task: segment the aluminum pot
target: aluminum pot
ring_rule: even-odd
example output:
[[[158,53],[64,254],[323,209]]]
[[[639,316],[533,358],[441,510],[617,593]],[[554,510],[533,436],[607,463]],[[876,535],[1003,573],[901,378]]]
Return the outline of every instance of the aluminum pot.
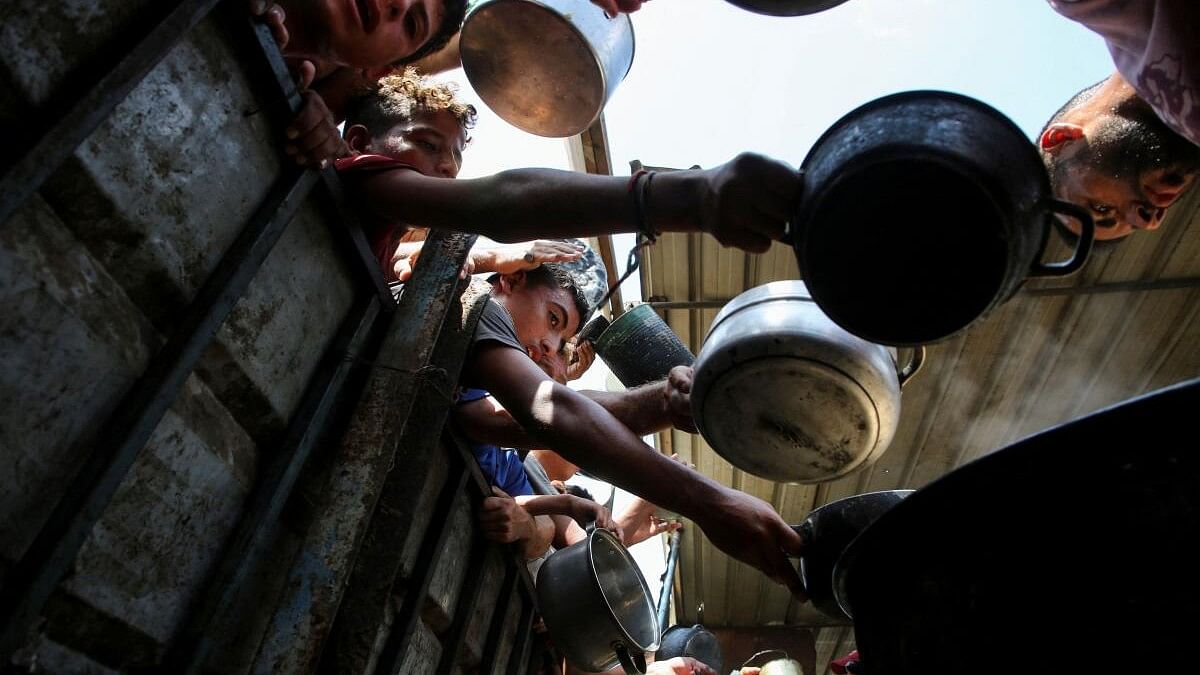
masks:
[[[480,98],[501,118],[526,132],[547,137],[568,137],[584,131],[599,118],[603,108],[632,65],[634,54],[634,33],[628,14],[609,18],[601,8],[586,0],[479,0],[471,5],[460,33],[460,53],[465,74]]]
[[[842,4],[848,0],[726,0],[730,3],[742,8],[756,13],[774,16],[795,16],[813,14],[829,9]]]
[[[935,91],[911,91],[880,98],[845,115],[818,140],[803,162],[803,194],[791,235],[801,272],[815,301],[827,315],[846,330],[872,342],[893,345],[927,344],[957,333],[1012,296],[1027,277],[1067,276],[1085,263],[1094,237],[1094,224],[1086,209],[1052,198],[1048,176],[1038,152],[1014,123],[987,104],[961,95]],[[1047,264],[1041,262],[1055,213],[1080,221],[1082,232],[1068,261]]]
[[[627,673],[643,673],[646,669],[644,652],[657,650],[660,632],[653,600],[641,572],[628,552],[612,533],[604,529],[589,527],[587,538],[557,551],[544,562],[539,571],[536,586],[538,602],[546,627],[559,650],[572,664],[585,671],[605,671],[619,663]]]
[[[735,466],[757,476],[780,482],[814,483],[833,480],[871,463],[886,450],[895,432],[900,414],[900,390],[923,363],[924,349],[915,349],[906,364],[898,367],[896,350],[868,342],[838,327],[813,303],[803,281],[777,281],[751,289],[734,298],[717,314],[696,362],[691,399],[692,413],[700,433],[715,451]]]

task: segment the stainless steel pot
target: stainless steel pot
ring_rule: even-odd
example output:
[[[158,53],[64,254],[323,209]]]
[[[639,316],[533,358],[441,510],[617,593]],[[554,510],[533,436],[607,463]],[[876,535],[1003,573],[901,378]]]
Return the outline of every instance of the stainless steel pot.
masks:
[[[556,646],[572,664],[586,671],[605,671],[619,663],[627,673],[643,673],[646,668],[643,652],[657,650],[660,632],[653,601],[646,583],[634,560],[613,534],[604,529],[590,528],[587,538],[556,552],[545,561],[539,571],[536,590],[544,622]]]
[[[815,143],[803,162],[804,188],[792,235],[798,263],[813,298],[827,315],[846,330],[872,342],[893,345],[925,344],[948,337],[979,319],[1013,295],[1026,278],[1071,275],[1085,263],[1094,237],[1094,225],[1087,209],[1054,198],[1042,159],[1021,130],[999,111],[969,97],[940,91],[912,91],[887,96],[870,102],[843,116]],[[1055,213],[1079,220],[1082,232],[1069,259],[1054,263],[1040,262]]]
[[[746,291],[727,304],[715,319],[696,362],[691,400],[693,416],[701,435],[726,460],[751,474],[777,481],[811,483],[833,480],[872,462],[886,450],[897,428],[900,410],[900,389],[921,366],[924,353],[919,347],[903,367],[897,365],[896,350],[865,341],[837,326],[815,305],[802,281],[777,281]]]
[[[595,122],[619,83],[625,78],[632,64],[635,44],[632,24],[626,13],[611,18],[588,0],[480,0],[472,4],[461,30],[460,43],[461,60],[468,80],[484,102],[505,121],[529,133],[550,137],[568,137],[582,132]]]

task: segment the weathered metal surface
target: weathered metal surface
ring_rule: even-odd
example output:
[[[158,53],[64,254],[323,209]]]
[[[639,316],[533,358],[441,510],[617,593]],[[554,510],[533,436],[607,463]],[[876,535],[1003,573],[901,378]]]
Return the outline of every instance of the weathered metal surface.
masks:
[[[96,69],[89,79],[89,86],[79,91],[73,101],[49,108],[58,112],[56,116],[30,121],[43,128],[31,135],[33,141],[18,150],[17,158],[6,165],[0,174],[0,226],[56,168],[112,111],[116,106],[189,30],[215,6],[217,0],[182,0],[174,6],[156,5],[157,11],[165,11],[165,15],[146,30],[139,42],[109,67]],[[20,138],[12,138],[12,142],[24,145]],[[26,36],[29,41],[37,41],[36,37]]]
[[[243,511],[239,529],[208,584],[210,592],[203,594],[189,616],[188,623],[175,640],[174,653],[169,656],[166,666],[173,672],[199,672],[219,635],[218,626],[229,623],[240,597],[245,601],[242,591],[250,573],[268,553],[271,531],[295,485],[300,473],[326,425],[326,421],[355,361],[360,358],[380,310],[378,297],[366,296],[354,309],[329,350],[304,402],[296,412],[291,428],[280,449],[267,460],[265,469],[259,477],[255,493]]]
[[[453,293],[457,283],[457,271],[476,237],[434,232],[426,243],[426,254],[421,256],[413,280],[408,283],[346,433],[337,450],[337,457],[324,500],[289,576],[287,599],[277,610],[255,666],[257,672],[307,672],[314,666],[337,609],[353,560],[361,544],[388,471],[393,464],[403,428],[423,381],[434,381],[447,388],[454,385],[435,370],[421,370],[429,365],[435,344],[450,307],[457,303]]]
[[[502,585],[506,575],[506,565],[500,547],[490,546],[483,553],[483,568],[478,578],[476,590],[479,594],[475,602],[474,611],[465,611],[459,614],[469,618],[462,637],[462,656],[460,660],[464,665],[470,666],[480,663],[489,629],[497,615],[498,604],[504,596]],[[468,582],[472,580],[468,571]]]
[[[315,172],[291,173],[280,181],[204,287],[163,348],[159,351],[134,389],[126,396],[99,436],[99,444],[77,475],[76,480],[24,556],[5,577],[5,585],[0,591],[0,620],[4,625],[0,656],[7,655],[19,645],[55,585],[70,568],[82,544],[204,350],[247,286],[290,220],[299,203],[317,181]]]

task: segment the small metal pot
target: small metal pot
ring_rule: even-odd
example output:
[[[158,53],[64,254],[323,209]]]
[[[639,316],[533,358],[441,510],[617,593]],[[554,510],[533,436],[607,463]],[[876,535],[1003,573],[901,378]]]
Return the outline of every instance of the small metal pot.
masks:
[[[912,490],[888,490],[851,496],[828,503],[811,511],[802,523],[794,528],[805,542],[800,558],[800,576],[810,600],[816,608],[832,618],[849,620],[851,618],[840,604],[835,593],[835,567],[842,555],[858,535],[881,516],[914,491]]]
[[[604,529],[590,528],[587,538],[557,551],[544,562],[539,571],[536,587],[538,602],[546,627],[559,650],[572,664],[586,671],[605,671],[619,663],[627,673],[643,673],[646,668],[644,652],[657,650],[660,631],[653,601],[646,583],[634,560],[613,534]]]
[[[582,132],[598,119],[605,105],[632,65],[634,53],[634,35],[631,21],[625,13],[612,19],[588,0],[480,0],[472,5],[461,28],[460,55],[466,76],[483,101],[502,119],[529,133],[549,137],[568,137]]]
[[[699,624],[690,626],[682,625],[671,626],[663,633],[660,646],[656,654],[656,660],[660,661],[678,657],[691,657],[707,665],[719,673],[723,670],[723,657],[720,645],[715,635]]]
[[[923,349],[916,349],[906,365],[898,367],[896,350],[865,341],[838,327],[813,303],[803,281],[777,281],[746,291],[729,302],[716,317],[696,362],[691,400],[693,417],[701,434],[717,453],[737,467],[758,476],[781,482],[815,483],[836,479],[872,462],[888,448],[899,421],[901,387],[917,372],[923,360]]]
[[[594,340],[595,350],[625,387],[631,388],[650,382],[656,382],[666,378],[673,367],[694,365],[695,357],[677,335],[649,304],[644,303],[635,306],[616,319]]]
[[[969,97],[939,91],[912,91],[879,98],[845,115],[818,140],[803,162],[804,186],[792,236],[799,266],[814,300],[831,319],[850,332],[872,342],[893,345],[927,344],[957,333],[1012,296],[1027,277],[1069,276],[1085,263],[1094,237],[1094,225],[1087,210],[1052,197],[1048,176],[1038,152],[1015,124],[995,109]],[[1063,263],[1040,263],[1055,213],[1077,219],[1083,226],[1072,256]]]
[[[817,13],[842,4],[848,0],[726,0],[732,4],[755,13],[774,16],[797,16]]]

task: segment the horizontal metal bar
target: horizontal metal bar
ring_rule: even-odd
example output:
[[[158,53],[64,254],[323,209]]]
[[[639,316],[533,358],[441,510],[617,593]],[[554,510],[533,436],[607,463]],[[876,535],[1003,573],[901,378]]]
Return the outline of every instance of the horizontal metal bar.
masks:
[[[40,111],[28,120],[36,125],[39,118],[49,120],[45,127],[15,161],[0,172],[0,227],[29,197],[111,113],[176,44],[217,5],[217,0],[182,0],[160,20],[154,23],[136,45],[101,76],[76,79],[90,83],[72,101],[62,106],[46,106],[52,109]],[[9,137],[8,142],[19,142],[19,138]],[[155,11],[153,2],[146,11]]]
[[[280,448],[271,454],[257,481],[257,487],[244,512],[237,532],[207,586],[208,591],[200,594],[200,604],[190,614],[187,625],[180,633],[165,661],[165,672],[199,673],[203,671],[206,659],[227,626],[242,597],[243,586],[253,570],[268,552],[271,533],[318,439],[324,431],[335,404],[351,371],[359,359],[380,313],[380,301],[375,295],[361,297],[351,310],[312,378],[304,399],[293,414],[291,423]]]
[[[1200,288],[1200,277],[1183,277],[1138,281],[1098,283],[1084,286],[1022,287],[1017,294],[1035,297],[1084,295],[1139,292]],[[690,310],[719,309],[730,303],[731,299],[725,299],[690,301],[651,301],[647,303],[657,310]]]
[[[0,594],[0,619],[4,628],[0,641],[0,659],[7,660],[23,641],[53,589],[73,565],[78,552],[148,440],[230,311],[234,308],[302,202],[318,180],[318,172],[289,170],[281,177],[191,303],[171,336],[151,361],[144,374],[124,398],[97,437],[97,444],[28,550],[6,575]]]

